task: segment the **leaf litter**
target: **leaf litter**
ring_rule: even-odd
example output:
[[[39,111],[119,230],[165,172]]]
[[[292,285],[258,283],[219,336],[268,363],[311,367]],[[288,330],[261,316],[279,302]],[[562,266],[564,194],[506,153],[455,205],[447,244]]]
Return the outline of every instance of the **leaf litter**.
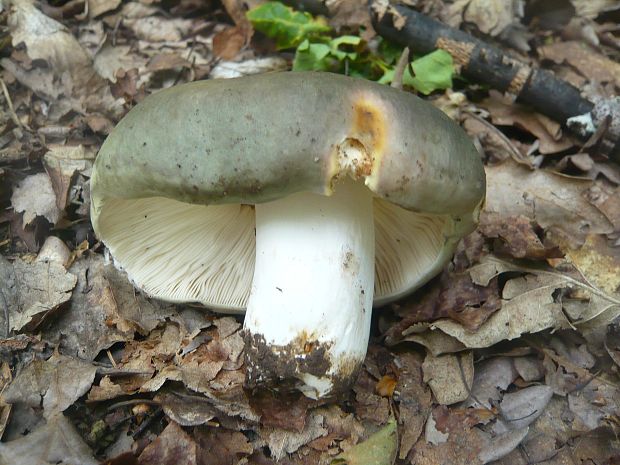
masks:
[[[126,111],[149,94],[170,85],[206,78],[223,78],[292,68],[331,70],[389,82],[401,51],[373,33],[365,3],[351,0],[327,2],[323,18],[271,2],[225,1],[223,5],[182,0],[121,3],[115,0],[47,4],[13,0],[0,11],[0,200],[4,207],[0,217],[0,356],[2,375],[0,463],[208,463],[381,464],[490,463],[611,463],[618,459],[620,268],[620,168],[566,133],[558,123],[500,95],[459,80],[453,62],[441,56],[413,57],[403,80],[407,89],[420,93],[459,122],[475,140],[486,163],[488,194],[478,230],[461,242],[452,261],[437,278],[413,295],[376,312],[376,325],[362,372],[353,389],[339,402],[320,404],[296,394],[287,397],[245,392],[241,320],[195,307],[162,303],[141,294],[108,261],[88,222],[91,164],[102,141]],[[571,15],[551,21],[543,2],[461,1],[412,1],[419,10],[495,40],[534,61],[548,65],[593,97],[617,94],[617,32],[606,23],[619,10],[610,2],[563,2]]]

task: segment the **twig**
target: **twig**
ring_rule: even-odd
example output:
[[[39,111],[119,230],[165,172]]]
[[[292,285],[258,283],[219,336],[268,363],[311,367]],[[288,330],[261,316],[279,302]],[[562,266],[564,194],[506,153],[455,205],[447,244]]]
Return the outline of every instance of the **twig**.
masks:
[[[1,288],[0,291],[0,297],[2,298],[3,310],[5,321],[5,338],[9,338],[10,334],[10,317],[9,312],[8,303],[5,296]]]
[[[109,412],[116,409],[128,406],[141,404],[145,404],[158,406],[162,405],[158,401],[150,399],[130,399],[130,400],[118,402],[108,407],[107,410]]]
[[[594,106],[590,101],[581,97],[580,90],[546,70],[532,67],[505,54],[499,49],[467,33],[450,27],[410,8],[400,5],[390,6],[386,12],[380,5],[375,9],[373,4],[371,14],[374,28],[381,35],[401,45],[409,46],[413,50],[422,53],[429,53],[440,48],[451,54],[455,62],[461,69],[462,75],[475,82],[484,83],[503,92],[514,95],[523,102],[530,105],[540,112],[564,124],[568,118],[590,112]],[[400,25],[404,20],[404,24],[400,29],[395,24]]]
[[[6,100],[10,115],[13,122],[20,128],[30,130],[30,128],[23,124],[19,119],[16,113],[7,87],[3,79],[0,77],[0,85],[2,88],[3,93]]]
[[[391,85],[391,87],[396,88],[402,90],[403,86],[403,77],[405,70],[408,65],[409,61],[409,54],[410,52],[409,47],[405,47],[399,59],[395,68],[394,75]]]

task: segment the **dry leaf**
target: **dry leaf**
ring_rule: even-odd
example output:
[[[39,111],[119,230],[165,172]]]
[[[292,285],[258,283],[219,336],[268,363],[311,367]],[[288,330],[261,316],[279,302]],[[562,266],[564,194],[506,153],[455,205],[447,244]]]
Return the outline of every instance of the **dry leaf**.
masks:
[[[110,11],[112,11],[119,7],[123,0],[87,0],[88,4],[88,12],[91,19],[99,16]]]
[[[300,447],[317,438],[325,435],[329,432],[323,425],[323,416],[316,413],[311,413],[306,422],[304,429],[300,432],[293,432],[284,430],[269,428],[261,428],[259,431],[260,436],[264,439],[270,450],[272,455],[275,460],[280,460],[287,454],[291,454],[297,451]]]
[[[474,376],[473,355],[472,351],[468,351],[455,355],[449,354],[436,357],[430,354],[426,357],[422,366],[424,374],[424,382],[428,383],[438,403],[442,405],[448,405],[465,400],[469,395]]]
[[[499,165],[486,167],[487,183],[487,192],[485,208],[482,217],[488,213],[495,213],[501,218],[524,216],[535,222],[548,232],[552,231],[579,246],[588,234],[610,234],[613,230],[613,226],[601,212],[590,204],[586,197],[587,192],[593,184],[591,181],[569,178],[541,170],[531,171],[509,160]]]
[[[502,1],[492,0],[470,0],[464,8],[463,13],[463,18],[465,21],[476,25],[481,32],[495,36],[497,36],[513,23],[518,23],[523,14],[523,0]]]
[[[119,316],[119,306],[115,298],[116,291],[105,277],[105,271],[106,267],[104,258],[99,255],[85,255],[74,263],[70,268],[71,273],[77,277],[77,285],[68,307],[43,332],[46,339],[51,341],[62,342],[63,347],[67,350],[86,360],[93,360],[102,349],[108,348],[117,341],[125,341],[132,338],[135,327]],[[124,283],[127,287],[131,288],[130,283]]]
[[[432,398],[430,391],[423,381],[422,367],[420,362],[414,354],[405,352],[398,357],[401,368],[396,389],[399,394],[398,399],[398,422],[401,427],[401,433],[398,457],[403,460],[405,459],[423,431],[424,423],[431,410]]]
[[[568,42],[559,42],[552,44],[543,46],[538,48],[538,52],[542,58],[549,59],[559,64],[566,62],[578,70],[584,76],[590,80],[599,83],[613,83],[617,86],[620,86],[620,64],[598,53],[592,48],[581,42],[570,41]]]
[[[2,257],[0,257],[0,290],[9,315],[9,321],[3,323],[13,331],[33,330],[48,316],[71,298],[71,292],[77,283],[77,278],[66,270],[62,264],[52,262],[48,263],[37,261],[29,263],[17,258],[12,265]]]
[[[3,394],[4,400],[9,403],[24,403],[33,407],[43,407],[43,415],[48,420],[70,407],[76,400],[87,392],[95,377],[96,369],[92,364],[74,358],[56,354],[46,361],[35,359],[18,374]]]
[[[199,459],[201,464],[208,465],[212,464],[223,465],[235,465],[245,463],[242,458],[253,453],[253,447],[244,434],[238,431],[218,430],[214,428],[204,428],[197,431],[196,437],[199,447]]]
[[[11,200],[12,205],[15,211],[24,213],[23,220],[23,226],[25,227],[31,223],[36,217],[41,216],[46,218],[50,223],[55,224],[59,219],[61,215],[51,181],[46,173],[39,173],[27,177],[15,187]]]
[[[70,195],[70,190],[74,181],[74,177],[76,173],[90,175],[90,171],[95,155],[80,145],[75,147],[65,146],[51,146],[50,149],[43,158],[45,168],[51,180],[51,182],[56,198],[56,202],[58,209],[62,211],[68,206],[70,202],[78,202],[77,195]]]
[[[593,284],[605,292],[611,294],[616,294],[620,299],[620,250],[616,247],[609,247],[607,241],[603,236],[590,234],[587,237],[582,247],[576,250],[568,249],[566,251],[567,258],[571,261],[580,272],[584,276]],[[620,199],[616,200],[620,203]]]
[[[213,79],[232,78],[274,71],[282,71],[288,69],[288,63],[282,57],[270,57],[241,61],[243,62],[221,61],[210,71],[209,76]]]
[[[197,445],[193,438],[183,431],[181,427],[174,422],[170,422],[161,434],[143,450],[138,458],[138,462],[142,465],[177,465],[181,464],[186,465],[197,465]]]
[[[8,464],[23,464],[54,465],[60,463],[70,465],[97,465],[99,461],[95,460],[90,450],[68,419],[60,414],[48,420],[47,424],[38,428],[26,436],[7,443],[0,443],[0,462]]]
[[[211,420],[217,415],[217,411],[206,399],[196,396],[186,396],[178,395],[173,392],[159,395],[156,398],[160,403],[165,414],[175,422],[182,426],[196,426],[204,424]]]
[[[491,92],[491,97],[484,100],[481,105],[489,111],[493,123],[497,125],[514,126],[526,130],[535,136],[539,141],[539,151],[543,154],[555,153],[563,151],[574,145],[572,141],[567,138],[563,137],[562,129],[560,124],[541,114],[537,113],[522,105],[512,102],[504,102],[502,98],[495,92]]]

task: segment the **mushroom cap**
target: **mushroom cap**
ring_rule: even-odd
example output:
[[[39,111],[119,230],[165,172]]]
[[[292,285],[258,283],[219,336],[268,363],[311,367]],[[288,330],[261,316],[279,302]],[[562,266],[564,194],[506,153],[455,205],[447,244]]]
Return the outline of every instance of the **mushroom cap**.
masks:
[[[194,206],[247,205],[271,201],[301,191],[330,195],[339,176],[348,175],[363,180],[376,197],[377,216],[392,217],[402,210],[433,224],[441,242],[414,283],[386,297],[388,301],[410,292],[436,274],[450,256],[458,239],[474,229],[485,194],[485,175],[479,155],[465,133],[442,112],[414,95],[369,81],[327,73],[285,72],[224,80],[199,81],[170,88],[151,95],[129,112],[107,138],[98,155],[91,180],[91,218],[95,231],[136,284],[154,296],[175,301],[199,301],[210,304],[201,294],[174,297],[145,286],[123,257],[123,251],[129,246],[116,244],[121,236],[141,233],[137,219],[126,223],[112,217],[129,201],[146,202],[133,210],[158,211],[157,202],[164,199]],[[383,297],[379,291],[374,303],[384,303]]]

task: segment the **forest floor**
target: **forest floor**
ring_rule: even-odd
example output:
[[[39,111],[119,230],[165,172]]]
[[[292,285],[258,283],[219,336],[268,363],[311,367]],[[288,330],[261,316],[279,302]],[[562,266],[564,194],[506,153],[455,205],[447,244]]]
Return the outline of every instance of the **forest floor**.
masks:
[[[411,296],[374,311],[370,345],[364,366],[354,387],[338,402],[317,402],[295,393],[277,396],[244,391],[243,318],[210,312],[196,305],[171,305],[143,295],[115,268],[89,222],[89,182],[96,154],[107,135],[131,108],[160,89],[196,80],[233,77],[294,68],[339,72],[388,83],[395,77],[403,46],[389,42],[374,29],[366,1],[291,2],[296,11],[259,0],[143,0],[129,3],[118,0],[0,0],[0,438],[0,464],[206,464],[419,464],[612,464],[620,462],[620,157],[609,149],[605,131],[620,120],[600,118],[599,130],[585,139],[508,93],[466,76],[467,64],[444,51],[419,53],[412,44],[412,64],[404,69],[404,90],[418,94],[457,121],[473,139],[486,166],[487,198],[478,229],[463,240],[441,274]],[[557,0],[405,0],[404,6],[468,33],[533,69],[544,68],[579,90],[584,101],[594,103],[615,97],[620,87],[620,6],[617,1]],[[387,2],[376,2],[372,15],[393,13]]]

